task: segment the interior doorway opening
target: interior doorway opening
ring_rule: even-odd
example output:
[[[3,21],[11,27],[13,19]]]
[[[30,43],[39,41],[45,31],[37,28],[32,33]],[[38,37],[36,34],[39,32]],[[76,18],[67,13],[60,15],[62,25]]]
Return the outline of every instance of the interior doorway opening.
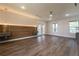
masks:
[[[45,24],[40,24],[37,26],[38,34],[38,35],[42,35],[45,34]]]

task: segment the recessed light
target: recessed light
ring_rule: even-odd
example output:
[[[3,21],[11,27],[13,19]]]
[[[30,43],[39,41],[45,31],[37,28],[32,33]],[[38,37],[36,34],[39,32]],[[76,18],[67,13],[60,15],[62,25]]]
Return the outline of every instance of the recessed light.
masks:
[[[25,9],[25,7],[23,6],[21,6],[21,9]]]
[[[65,14],[65,16],[69,16],[71,14]]]

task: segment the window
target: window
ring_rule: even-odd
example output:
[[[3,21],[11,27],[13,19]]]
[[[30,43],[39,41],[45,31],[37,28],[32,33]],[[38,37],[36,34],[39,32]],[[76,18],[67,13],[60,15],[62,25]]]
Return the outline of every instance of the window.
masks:
[[[53,25],[52,23],[53,28],[53,32],[57,32],[58,30],[58,24],[54,23]]]
[[[73,21],[69,22],[69,29],[70,33],[74,33],[78,32],[79,28],[79,21]]]

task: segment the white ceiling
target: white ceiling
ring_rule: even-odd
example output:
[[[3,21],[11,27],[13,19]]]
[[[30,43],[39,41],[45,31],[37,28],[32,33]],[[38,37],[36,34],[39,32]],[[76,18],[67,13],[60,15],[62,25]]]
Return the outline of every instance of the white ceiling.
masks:
[[[37,16],[41,18],[41,20],[46,20],[46,22],[49,18],[49,16],[51,9],[53,11],[53,15],[52,20],[59,20],[64,18],[68,18],[64,15],[67,14],[71,14],[67,17],[71,17],[74,16],[79,15],[79,3],[76,8],[74,5],[74,3],[10,3],[8,4],[0,4],[1,5],[5,5],[15,9],[16,10],[22,12],[31,14]],[[24,7],[27,9],[23,10],[19,7],[24,6],[26,6]]]

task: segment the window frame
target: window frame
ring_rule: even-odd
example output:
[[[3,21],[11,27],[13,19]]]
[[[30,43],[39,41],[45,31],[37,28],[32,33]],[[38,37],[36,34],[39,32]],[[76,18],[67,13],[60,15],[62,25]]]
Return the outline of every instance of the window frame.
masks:
[[[70,21],[68,22],[69,26],[68,24],[69,28],[69,33],[76,33],[78,30],[79,32],[79,20],[73,20],[74,21]],[[78,29],[76,28],[75,32],[72,32],[70,30],[70,22],[76,22],[77,21],[78,23]],[[72,30],[74,28],[75,30],[75,27],[72,27]]]

